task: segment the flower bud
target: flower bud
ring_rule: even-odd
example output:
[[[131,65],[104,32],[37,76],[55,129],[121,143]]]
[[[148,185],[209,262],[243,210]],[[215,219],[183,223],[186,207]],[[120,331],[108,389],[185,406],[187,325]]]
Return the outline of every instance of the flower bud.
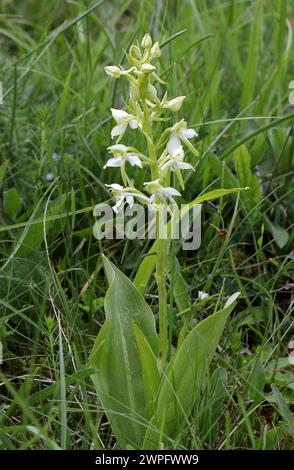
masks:
[[[151,54],[152,58],[159,58],[161,56],[161,52],[160,47],[158,42],[155,42],[151,49]]]
[[[167,102],[164,106],[166,108],[172,111],[173,112],[178,112],[181,107],[186,97],[184,96],[180,96],[168,101]]]
[[[142,47],[146,49],[150,49],[152,46],[152,40],[151,36],[147,33],[146,33],[143,38],[141,44]]]
[[[132,58],[136,60],[141,60],[141,52],[139,48],[135,45],[132,45],[130,49],[129,53]]]
[[[135,102],[139,100],[140,98],[140,91],[138,86],[132,83],[131,82],[130,89],[130,97],[131,101],[135,101]]]
[[[142,72],[149,74],[150,73],[154,72],[156,69],[156,67],[151,64],[147,63],[145,64],[143,64],[141,68]]]
[[[111,77],[115,79],[116,79],[120,78],[121,74],[121,71],[119,67],[115,66],[106,66],[104,69],[106,73],[107,74]]]
[[[147,95],[148,99],[150,99],[151,100],[156,98],[157,96],[157,91],[155,87],[151,84],[149,82],[147,89]]]

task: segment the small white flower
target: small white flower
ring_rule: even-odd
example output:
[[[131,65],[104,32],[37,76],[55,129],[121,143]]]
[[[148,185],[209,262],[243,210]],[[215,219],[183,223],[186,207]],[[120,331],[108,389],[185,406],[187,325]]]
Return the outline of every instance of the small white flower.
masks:
[[[123,70],[121,69],[117,66],[107,66],[103,68],[105,69],[106,74],[115,79],[119,79],[121,76],[126,75],[131,72],[134,68],[134,67],[131,68],[127,70]]]
[[[143,194],[138,191],[134,188],[125,188],[119,184],[115,183],[111,184],[105,184],[111,191],[113,196],[116,200],[116,204],[113,207],[114,213],[118,213],[125,201],[131,208],[134,204],[134,198],[136,197],[143,202],[148,203],[149,199]]]
[[[187,144],[188,143],[187,141],[197,136],[198,135],[194,129],[190,128],[188,130],[186,121],[182,120],[181,121],[175,124],[171,129],[171,135],[168,142],[167,146],[169,154],[173,154],[175,150],[181,146],[181,141],[182,141]]]
[[[201,301],[209,297],[209,294],[203,291],[198,291],[198,299]]]
[[[120,184],[114,183],[112,184],[106,184],[106,186],[110,188],[111,191],[113,196],[116,200],[116,204],[113,207],[113,212],[118,213],[120,209],[124,204],[125,200],[129,206],[132,207],[134,203],[134,199],[133,195],[124,193],[124,189]]]
[[[126,161],[127,161],[133,166],[137,166],[141,168],[142,168],[142,163],[139,157],[136,153],[127,151],[130,150],[125,145],[121,144],[116,144],[107,148],[112,153],[114,157],[109,159],[103,168],[112,167],[120,167],[124,166]]]
[[[136,118],[132,115],[122,110],[111,108],[112,116],[116,122],[118,124],[112,129],[111,133],[111,137],[113,138],[117,136],[122,136],[126,130],[128,126],[129,125],[131,129],[135,129],[139,127],[139,123]]]
[[[171,148],[172,152],[167,156],[168,160],[162,165],[162,169],[165,170],[169,168],[170,167],[173,171],[190,169],[194,170],[193,166],[190,164],[183,161],[184,159],[184,153],[183,148],[180,144],[180,146],[172,149]]]
[[[166,109],[168,109],[172,111],[173,112],[177,112],[181,108],[184,101],[186,97],[184,96],[180,96],[166,102],[163,106]]]
[[[160,184],[160,180],[158,179],[156,180],[144,183],[144,185],[149,193],[151,193],[151,196],[149,200],[150,204],[155,203],[156,199],[160,199],[164,201],[168,200],[172,200],[173,196],[181,196],[181,194],[175,189],[171,187],[165,187]]]

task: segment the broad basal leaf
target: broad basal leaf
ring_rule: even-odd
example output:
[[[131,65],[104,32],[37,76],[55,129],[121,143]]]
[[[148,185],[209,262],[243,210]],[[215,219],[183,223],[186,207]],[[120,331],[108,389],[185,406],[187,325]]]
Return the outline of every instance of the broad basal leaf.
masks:
[[[222,310],[214,314],[202,321],[194,327],[180,347],[174,359],[172,366],[168,371],[162,384],[157,403],[156,410],[146,434],[144,442],[144,449],[156,449],[160,447],[162,440],[165,445],[170,447],[170,442],[179,432],[185,422],[187,423],[194,404],[199,395],[199,391],[205,377],[205,373],[209,366],[224,329],[227,319],[234,307],[239,293],[235,293],[230,297]]]
[[[98,336],[90,358],[90,366],[96,369],[97,373],[92,377],[99,397],[120,446],[125,449],[128,444],[134,447],[141,447],[148,422],[148,410],[152,409],[150,404],[153,384],[148,382],[146,371],[150,365],[152,358],[157,356],[157,338],[153,313],[131,281],[116,268],[105,256],[103,261],[106,274],[110,285],[105,298],[106,321]],[[143,360],[149,363],[142,367],[142,353],[145,348],[146,356]],[[138,349],[138,340],[141,344]]]

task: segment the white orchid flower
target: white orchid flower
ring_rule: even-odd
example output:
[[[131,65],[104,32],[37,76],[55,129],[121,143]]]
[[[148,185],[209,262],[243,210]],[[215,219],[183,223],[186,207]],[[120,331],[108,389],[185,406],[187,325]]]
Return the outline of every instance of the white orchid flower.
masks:
[[[160,199],[161,201],[172,200],[174,196],[181,196],[181,194],[175,189],[171,187],[165,187],[160,184],[160,180],[158,179],[156,180],[144,183],[144,185],[146,189],[150,194],[151,192],[151,196],[149,199],[150,204],[152,204],[157,200],[155,199]]]
[[[194,154],[198,155],[197,150],[190,144],[189,140],[195,137],[198,135],[195,130],[191,128],[187,128],[187,121],[182,120],[177,123],[171,128],[171,134],[167,146],[169,154],[172,155],[175,151],[175,150],[181,146],[181,141],[185,143]]]
[[[111,191],[113,196],[116,200],[116,204],[113,207],[113,212],[118,213],[121,208],[124,204],[125,200],[129,206],[132,207],[134,203],[134,196],[130,193],[126,193],[122,185],[115,183],[111,184],[106,184],[106,186],[110,188]]]
[[[113,117],[117,124],[112,130],[111,133],[111,137],[113,138],[117,136],[122,137],[128,126],[128,124],[131,129],[137,129],[140,125],[140,124],[136,118],[132,115],[122,110],[111,108],[112,116]]]
[[[115,183],[111,184],[105,184],[111,191],[113,196],[116,200],[116,204],[113,206],[113,210],[116,214],[122,208],[125,202],[131,207],[134,205],[134,199],[135,197],[139,199],[143,202],[148,203],[149,199],[143,194],[134,188],[128,188],[130,187],[125,188],[119,184]]]
[[[195,170],[191,164],[184,162],[184,151],[181,145],[179,147],[171,148],[172,153],[165,155],[166,151],[164,152],[162,160],[161,168],[164,172],[170,169],[175,172],[183,190],[184,188],[184,182],[182,177],[181,170]]]
[[[137,166],[141,168],[142,168],[142,163],[138,155],[139,154],[137,154],[133,152],[129,152],[129,148],[126,146],[122,144],[116,144],[107,148],[113,154],[113,158],[110,158],[104,166],[103,168],[112,167],[122,167],[124,166],[126,161],[127,161],[133,166]]]
[[[183,147],[180,145],[179,147],[171,148],[172,152],[167,155],[167,161],[162,165],[162,169],[165,170],[169,168],[170,168],[174,171],[181,170],[185,170],[190,169],[194,170],[193,166],[191,164],[184,162],[184,154]]]

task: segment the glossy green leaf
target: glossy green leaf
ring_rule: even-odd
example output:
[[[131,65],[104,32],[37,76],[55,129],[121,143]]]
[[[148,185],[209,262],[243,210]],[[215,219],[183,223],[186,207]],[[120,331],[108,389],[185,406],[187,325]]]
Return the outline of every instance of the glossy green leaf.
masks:
[[[90,358],[90,366],[96,369],[97,373],[92,376],[98,395],[120,445],[123,449],[128,445],[141,447],[147,424],[146,418],[150,407],[150,398],[153,392],[153,385],[149,384],[146,390],[146,369],[150,364],[151,356],[157,357],[158,351],[158,342],[153,313],[131,281],[114,266],[107,258],[103,257],[104,267],[109,284],[109,288],[105,297],[105,305],[106,321],[98,336]],[[142,366],[142,351],[150,348],[149,354],[144,360]],[[135,332],[134,322],[137,328]]]
[[[178,350],[175,357],[172,365],[167,372],[161,387],[157,403],[156,411],[151,421],[149,429],[147,430],[144,442],[144,449],[152,449],[159,448],[161,444],[161,440],[169,446],[169,441],[175,437],[185,422],[187,423],[194,404],[199,394],[200,387],[203,383],[206,373],[224,329],[227,320],[235,305],[239,293],[235,293],[228,300],[223,309],[205,319],[195,326],[186,338]]]
[[[177,306],[179,313],[188,314],[190,310],[191,306],[191,300],[189,291],[189,287],[186,282],[181,272],[181,268],[179,262],[175,256],[173,258],[172,255],[169,259],[168,268],[168,275],[171,282],[171,287],[173,290],[173,294],[174,300]]]
[[[135,334],[137,345],[139,352],[141,363],[144,386],[144,390],[147,407],[146,414],[146,418],[151,418],[155,410],[154,405],[158,393],[160,382],[160,376],[157,364],[157,358],[154,353],[149,343],[144,335],[138,326],[133,321],[133,327]]]

